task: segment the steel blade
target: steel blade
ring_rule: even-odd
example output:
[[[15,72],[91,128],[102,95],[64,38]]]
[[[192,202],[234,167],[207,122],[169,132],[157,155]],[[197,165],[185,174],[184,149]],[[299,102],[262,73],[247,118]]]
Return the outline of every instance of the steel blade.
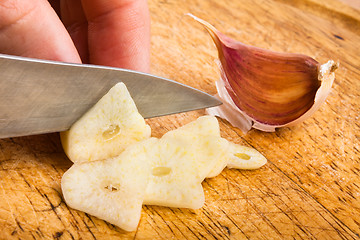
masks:
[[[122,69],[95,65],[75,64],[41,60],[0,54],[0,138],[54,132],[66,130],[91,107],[113,86],[119,82],[124,82],[143,117],[148,118],[177,113],[215,106],[221,104],[219,100],[205,93],[174,81],[148,74]]]

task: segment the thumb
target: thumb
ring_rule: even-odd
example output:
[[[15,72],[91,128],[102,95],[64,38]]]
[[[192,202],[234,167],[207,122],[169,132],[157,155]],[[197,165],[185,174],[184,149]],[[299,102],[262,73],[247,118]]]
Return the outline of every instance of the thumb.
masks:
[[[44,0],[0,0],[0,52],[7,54],[38,58],[43,59],[80,63],[81,61],[74,45],[68,33],[48,1]]]

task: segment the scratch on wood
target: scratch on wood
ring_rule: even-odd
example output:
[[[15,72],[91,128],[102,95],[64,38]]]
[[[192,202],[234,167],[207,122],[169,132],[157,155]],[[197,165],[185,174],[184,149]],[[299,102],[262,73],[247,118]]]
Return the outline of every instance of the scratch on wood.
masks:
[[[96,240],[96,238],[94,234],[91,229],[85,221],[83,219],[83,222],[85,226],[92,236],[94,240]],[[86,212],[85,215],[87,215]]]
[[[203,207],[202,211],[207,218],[209,219],[211,224],[206,224],[212,229],[213,229],[215,234],[218,234],[218,231],[215,229],[214,229],[212,225],[213,225],[222,232],[224,233],[224,229],[223,229],[220,224],[220,226],[217,226],[219,225],[215,223],[218,222],[211,218],[211,215],[206,208],[207,207]],[[224,237],[223,235],[219,235],[223,238],[225,238],[225,235],[228,240],[229,238],[225,233]],[[210,232],[214,237],[216,236],[214,234]]]
[[[21,225],[19,221],[15,218],[17,226],[18,226],[21,231],[25,231],[24,230]]]
[[[233,224],[238,230],[240,230],[241,233],[248,239],[250,239],[248,235],[247,237],[247,235],[238,225],[227,213],[228,212],[226,212],[222,209],[220,209],[224,214]]]
[[[210,234],[210,235],[216,239],[217,239],[216,236],[213,235],[211,231],[209,231],[209,229],[204,225],[205,224],[200,221],[197,221],[197,224],[201,226],[205,231],[206,229],[206,232]],[[201,235],[202,237],[204,236],[202,235]],[[199,236],[198,239],[200,239]]]
[[[334,215],[334,213],[330,211],[320,202],[315,198],[301,186],[297,183],[289,176],[277,166],[275,165],[273,165],[276,169],[277,170],[292,182],[297,188],[301,189],[304,193],[305,194],[315,202],[321,206],[326,212],[328,214],[334,219],[338,226],[346,232],[346,229],[357,236],[360,236],[359,234],[355,232],[351,229],[338,218]],[[339,232],[339,230],[326,219],[321,212],[318,211],[319,215],[337,232]],[[340,234],[343,238],[344,237],[344,233],[340,232]]]
[[[85,213],[85,215],[93,225],[97,230],[97,227],[92,218],[88,213]],[[107,223],[106,220],[105,222]]]
[[[153,222],[149,222],[149,223],[154,231],[156,232],[158,236],[159,236],[163,235],[157,231],[160,229],[156,226],[152,225],[154,224],[151,224],[154,223],[156,224],[156,221],[153,215],[147,214],[150,218],[152,221]],[[149,211],[153,213],[153,211],[152,207],[148,206],[144,206],[144,208],[145,208]]]
[[[153,209],[153,213],[154,212],[160,217],[163,222],[171,232],[174,236],[175,234],[173,230],[169,224],[168,224],[167,220],[164,219],[161,214],[157,211],[155,210],[157,209]]]
[[[53,236],[54,239],[59,239],[63,234],[63,232],[56,232]]]
[[[196,236],[196,235],[193,231],[193,230],[188,227],[187,224],[184,223],[181,219],[175,212],[173,208],[170,208],[170,210],[182,224],[188,228],[188,230],[198,238],[198,236]],[[184,232],[182,231],[181,230],[177,225],[175,225],[176,227],[185,239],[187,239],[187,238]],[[199,231],[198,235],[199,233],[202,237],[203,236]]]

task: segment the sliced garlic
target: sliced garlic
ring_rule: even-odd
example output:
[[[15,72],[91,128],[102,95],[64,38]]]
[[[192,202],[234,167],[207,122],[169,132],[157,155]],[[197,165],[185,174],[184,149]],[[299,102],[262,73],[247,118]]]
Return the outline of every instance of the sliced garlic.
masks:
[[[215,136],[220,137],[220,129],[218,121],[215,117],[207,115],[197,118],[196,120],[184,125],[177,129],[177,130],[181,130],[189,132],[197,135],[204,136]]]
[[[308,56],[300,54],[275,52],[247,45],[227,37],[205,21],[189,14],[206,28],[210,34],[218,50],[222,73],[220,81],[217,85],[219,99],[226,104],[208,110],[209,114],[220,116],[246,132],[252,127],[265,131],[273,131],[277,128],[288,126],[301,122],[312,115],[325,100],[329,93],[335,77],[334,72],[338,64],[331,60],[322,66],[315,60]]]
[[[150,126],[147,125],[144,119],[140,114],[124,83],[118,83],[105,95],[86,113],[76,122],[71,126],[70,130],[61,133],[61,141],[65,152],[71,161],[79,163],[83,162],[99,160],[110,158],[118,155],[128,146],[135,143],[150,137],[151,131]]]
[[[147,160],[150,154],[157,139],[151,138],[140,143],[135,144],[129,147],[117,157],[104,160],[81,163],[76,163],[69,169],[65,173],[62,178],[61,183],[62,192],[66,203],[69,207],[82,211],[107,221],[127,231],[135,231],[140,219],[142,206],[149,175]]]
[[[163,138],[169,138],[182,139],[183,147],[189,149],[196,154],[196,167],[199,171],[200,178],[211,178],[216,176],[226,167],[227,161],[227,156],[228,141],[220,136],[220,129],[218,121],[215,116],[202,116],[197,119],[175,130],[169,132],[164,135]]]
[[[220,137],[220,130],[218,122],[216,118],[212,116],[204,116],[177,129],[167,132],[159,141],[157,146],[154,151],[155,155],[149,158],[149,163],[151,171],[144,201],[145,204],[166,206],[171,207],[181,207],[195,209],[202,207],[205,201],[201,183],[206,177],[214,177],[220,173],[226,166],[229,160],[228,141]]]
[[[204,205],[205,197],[201,182],[206,178],[217,176],[225,167],[241,169],[256,169],[266,164],[266,158],[254,149],[232,143],[221,137],[218,121],[215,116],[204,116],[175,130],[167,132],[161,139],[151,138],[132,144],[116,157],[104,160],[76,163],[63,175],[61,185],[64,198],[68,206],[100,218],[118,226],[127,231],[135,230],[140,218],[142,204],[155,205],[171,207],[197,209]],[[110,125],[105,134],[110,137],[118,134],[116,125]]]
[[[261,167],[267,163],[267,159],[259,152],[256,149],[236,144],[235,143],[229,142],[228,155],[229,153],[229,160],[227,166],[228,168],[245,169],[247,170],[260,168]]]
[[[196,156],[194,152],[185,147],[182,138],[161,138],[153,148],[153,155],[149,156],[146,164],[149,165],[149,177],[144,199],[144,204],[151,205],[155,205],[171,207],[197,209],[203,206],[205,198],[201,183],[203,179],[199,175],[196,160]]]

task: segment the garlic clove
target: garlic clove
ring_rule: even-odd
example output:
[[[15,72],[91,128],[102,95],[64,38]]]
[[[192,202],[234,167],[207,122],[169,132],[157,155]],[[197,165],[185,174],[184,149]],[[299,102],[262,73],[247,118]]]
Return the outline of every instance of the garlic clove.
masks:
[[[244,44],[227,37],[205,21],[190,14],[189,15],[206,27],[215,43],[218,50],[222,74],[221,79],[217,86],[219,97],[225,104],[208,110],[209,114],[220,116],[246,132],[252,127],[265,131],[273,131],[279,127],[289,126],[303,121],[314,113],[325,100],[329,93],[335,77],[334,72],[338,64],[331,60],[322,66],[315,60],[308,56],[302,54],[286,53],[280,53]]]

